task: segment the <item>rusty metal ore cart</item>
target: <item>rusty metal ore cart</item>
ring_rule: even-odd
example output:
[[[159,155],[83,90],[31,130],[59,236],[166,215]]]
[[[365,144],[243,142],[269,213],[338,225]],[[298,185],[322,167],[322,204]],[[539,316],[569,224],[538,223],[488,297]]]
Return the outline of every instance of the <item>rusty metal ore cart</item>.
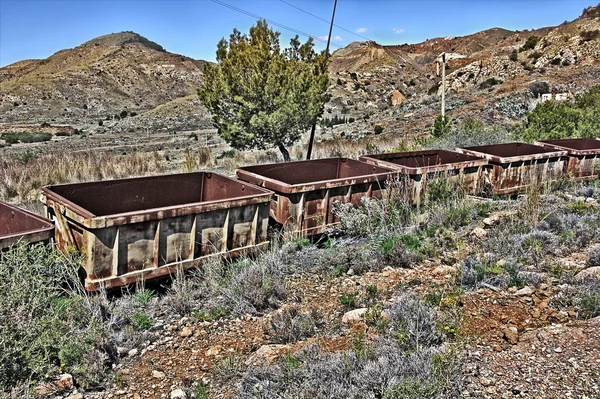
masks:
[[[568,151],[569,160],[566,170],[569,175],[575,178],[584,180],[593,179],[600,174],[600,140],[585,138],[574,138],[570,139],[544,140],[533,143],[547,148],[558,150],[564,150]]]
[[[224,255],[233,256],[268,244],[266,237],[272,192],[215,173],[197,172],[191,173],[50,186],[42,188],[48,214],[56,223],[56,244],[61,251],[74,247],[84,255],[83,266],[87,275],[85,282],[86,289],[95,290],[102,286],[109,288],[125,285],[141,279],[155,278],[175,272],[178,267],[187,268],[198,265],[207,257]]]
[[[356,204],[361,204],[363,197],[381,197],[381,192],[393,172],[389,169],[368,164],[360,161],[340,158],[323,159],[271,164],[245,167],[237,169],[237,175],[239,179],[273,190],[275,194],[271,207],[271,217],[290,231],[295,231],[307,236],[323,233],[326,226],[336,224],[338,220],[333,211],[335,202]]]
[[[560,178],[564,173],[564,167],[567,160],[567,151],[556,150],[525,143],[513,142],[515,143],[498,144],[460,148],[456,148],[457,152],[486,158],[488,162],[487,177],[493,188],[494,194],[512,194],[522,191],[532,184],[549,182]]]
[[[4,202],[0,201],[0,250],[5,249],[19,242],[28,243],[48,242],[54,235],[54,226],[51,221],[27,211]]]
[[[419,206],[426,190],[427,182],[433,179],[444,178],[457,183],[468,193],[476,195],[483,190],[485,166],[489,162],[484,158],[442,150],[424,150],[409,152],[389,153],[360,156],[360,160],[372,164],[397,170],[406,177],[405,181],[407,185],[407,193],[413,203]]]

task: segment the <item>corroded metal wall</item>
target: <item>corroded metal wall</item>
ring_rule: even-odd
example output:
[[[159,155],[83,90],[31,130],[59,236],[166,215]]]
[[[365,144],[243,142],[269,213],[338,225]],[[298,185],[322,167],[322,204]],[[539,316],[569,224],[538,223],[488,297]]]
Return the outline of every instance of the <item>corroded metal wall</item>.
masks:
[[[532,184],[540,184],[556,180],[563,176],[565,166],[568,161],[567,152],[524,143],[508,143],[500,144],[461,148],[457,148],[456,151],[465,154],[482,157],[488,159],[488,166],[486,174],[486,179],[490,184],[495,194],[512,194],[523,191]]]
[[[420,205],[426,191],[427,183],[432,180],[440,178],[445,178],[458,184],[467,194],[477,195],[484,189],[485,179],[485,168],[488,162],[486,159],[469,155],[443,150],[426,150],[408,152],[390,153],[362,156],[358,159],[372,164],[396,170],[401,173],[399,181],[408,187],[403,188],[408,192],[412,204]]]
[[[391,178],[393,173],[390,169],[367,164],[359,161],[341,158],[323,159],[252,166],[237,169],[237,175],[239,179],[273,190],[275,194],[271,207],[271,217],[290,231],[295,231],[307,236],[323,233],[327,226],[336,225],[339,221],[333,211],[335,203],[350,203],[356,205],[362,204],[362,197],[381,197],[387,181]]]
[[[50,240],[54,235],[54,226],[51,221],[27,211],[4,202],[0,201],[0,250],[7,248],[19,242],[30,243],[45,242]]]
[[[533,142],[537,145],[552,149],[568,151],[569,160],[565,171],[572,177],[578,179],[595,179],[600,173],[600,140],[579,138],[571,139],[547,140]]]
[[[187,268],[199,265],[206,258],[212,256],[232,256],[267,245],[267,232],[271,192],[217,174],[199,172],[193,173],[43,187],[43,194],[48,214],[56,223],[56,244],[60,250],[77,249],[83,254],[87,290],[95,290],[102,286],[109,288],[170,274],[180,267]]]

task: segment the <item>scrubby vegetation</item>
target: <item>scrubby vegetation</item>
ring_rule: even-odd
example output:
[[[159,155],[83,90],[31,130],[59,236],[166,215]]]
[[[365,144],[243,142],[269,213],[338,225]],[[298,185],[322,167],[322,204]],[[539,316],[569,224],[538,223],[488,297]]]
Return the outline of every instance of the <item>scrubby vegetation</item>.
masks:
[[[29,143],[41,142],[50,141],[52,138],[52,134],[48,133],[31,133],[25,132],[23,133],[4,133],[0,135],[0,139],[5,140],[6,144]]]
[[[526,119],[521,127],[518,131],[526,141],[532,141],[538,139],[555,139],[575,137],[596,137],[600,128],[600,122],[597,116],[600,112],[600,86],[596,86],[577,96],[573,102],[564,102],[560,103],[552,101],[548,101],[538,104],[534,110],[527,115]]]

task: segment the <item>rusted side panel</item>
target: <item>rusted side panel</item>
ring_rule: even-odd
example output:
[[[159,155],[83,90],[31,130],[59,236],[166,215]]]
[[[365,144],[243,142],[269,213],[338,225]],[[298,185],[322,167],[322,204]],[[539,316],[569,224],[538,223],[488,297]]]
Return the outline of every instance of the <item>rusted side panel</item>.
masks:
[[[45,187],[43,191],[48,214],[57,223],[56,244],[62,251],[73,247],[83,254],[87,290],[94,290],[100,287],[115,287],[142,279],[156,278],[173,272],[180,265],[185,268],[191,267],[212,256],[232,256],[267,244],[267,231],[271,193],[267,190],[215,174],[199,172],[195,173],[122,180],[87,183],[69,185]],[[87,199],[85,192],[98,197]],[[81,207],[81,201],[94,211]]]
[[[50,240],[54,235],[54,226],[51,221],[27,211],[4,202],[0,201],[0,250],[7,248],[19,242],[29,243],[46,242]]]
[[[394,174],[392,170],[358,161],[340,158],[325,159],[262,165],[240,168],[236,172],[239,179],[262,186],[276,192],[271,207],[271,217],[290,231],[295,231],[307,236],[323,233],[327,227],[339,223],[333,212],[335,202],[359,205],[364,197],[381,197],[381,192],[385,187],[387,182]]]
[[[487,158],[489,163],[487,174],[487,179],[495,194],[513,194],[524,190],[531,184],[551,182],[558,179],[563,175],[567,160],[567,152],[524,143],[509,143],[503,144],[461,148],[456,148],[457,152]]]
[[[362,156],[358,159],[372,164],[398,170],[401,174],[400,181],[406,185],[405,189],[408,193],[412,202],[419,206],[424,196],[428,182],[440,178],[446,178],[460,185],[465,192],[476,196],[484,189],[486,168],[488,161],[484,158],[443,150],[424,150],[410,152],[390,153]]]
[[[547,148],[568,151],[569,159],[566,171],[571,177],[584,180],[589,179],[593,179],[600,174],[600,140],[585,138],[575,138],[571,139],[549,140],[537,141],[533,143]]]

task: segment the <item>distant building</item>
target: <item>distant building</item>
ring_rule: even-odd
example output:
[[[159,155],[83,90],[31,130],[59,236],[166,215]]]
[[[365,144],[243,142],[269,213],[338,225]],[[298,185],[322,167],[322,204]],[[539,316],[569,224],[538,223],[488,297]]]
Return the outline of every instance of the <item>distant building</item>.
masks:
[[[569,94],[570,93],[559,93],[555,94],[555,100],[558,101],[564,101],[568,100]]]

